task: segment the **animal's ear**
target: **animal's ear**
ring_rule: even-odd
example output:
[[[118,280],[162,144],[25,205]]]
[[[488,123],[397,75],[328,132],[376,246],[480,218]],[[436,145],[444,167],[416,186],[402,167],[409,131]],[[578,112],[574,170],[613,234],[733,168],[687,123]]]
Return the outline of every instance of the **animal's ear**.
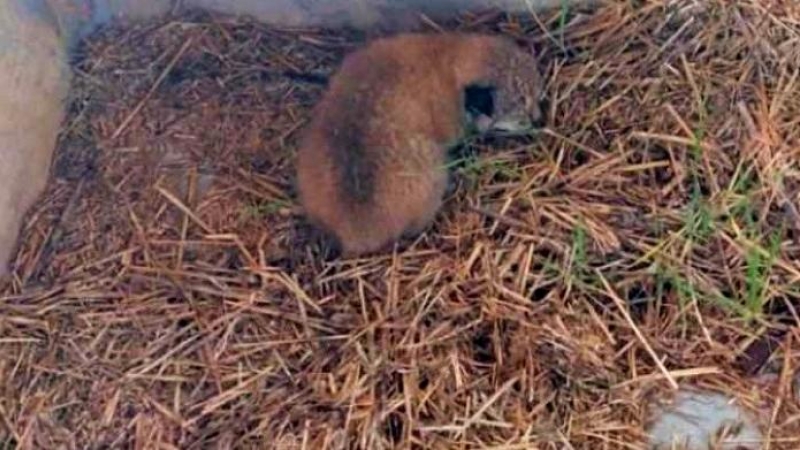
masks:
[[[493,86],[473,84],[465,88],[463,97],[464,99],[464,104],[463,106],[465,110],[472,113],[477,116],[481,115],[490,117],[494,115],[496,90]]]

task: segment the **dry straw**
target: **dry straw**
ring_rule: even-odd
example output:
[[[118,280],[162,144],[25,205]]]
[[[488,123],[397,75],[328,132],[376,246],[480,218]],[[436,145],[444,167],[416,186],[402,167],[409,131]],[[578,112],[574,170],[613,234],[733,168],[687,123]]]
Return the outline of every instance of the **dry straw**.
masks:
[[[365,37],[354,33],[280,29],[243,21],[187,15],[148,25],[119,25],[90,38],[76,59],[73,95],[47,194],[31,213],[16,262],[16,278],[0,290],[0,438],[5,448],[136,448],[140,449],[293,448],[580,449],[642,449],[649,400],[670,395],[674,385],[693,385],[733,393],[764,418],[771,449],[800,449],[800,408],[790,386],[800,353],[797,308],[800,297],[800,12],[792,1],[650,1],[613,3],[596,11],[558,10],[536,16],[472,15],[436,27],[505,33],[537,49],[548,78],[548,128],[531,140],[468,141],[465,160],[455,169],[458,188],[433,227],[403,252],[353,261],[325,262],[297,218],[291,181],[293,145],[323,87],[275,74],[283,70],[326,73]],[[769,384],[749,374],[767,370],[782,374]]]

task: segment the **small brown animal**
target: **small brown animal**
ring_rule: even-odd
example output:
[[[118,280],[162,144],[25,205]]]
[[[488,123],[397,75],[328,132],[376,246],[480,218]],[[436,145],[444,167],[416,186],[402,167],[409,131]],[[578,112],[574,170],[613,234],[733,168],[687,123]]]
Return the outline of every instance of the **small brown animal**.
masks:
[[[300,201],[310,222],[334,237],[343,255],[351,256],[379,251],[402,237],[420,233],[432,221],[440,206],[448,183],[447,150],[463,138],[467,125],[471,119],[479,131],[498,130],[508,133],[528,131],[540,118],[541,77],[535,59],[509,39],[490,35],[450,33],[433,34],[407,33],[377,40],[346,56],[339,70],[331,79],[326,93],[314,109],[312,119],[301,140],[297,157],[297,178]],[[472,86],[485,87],[493,91],[493,115],[468,116],[464,106],[465,89]]]

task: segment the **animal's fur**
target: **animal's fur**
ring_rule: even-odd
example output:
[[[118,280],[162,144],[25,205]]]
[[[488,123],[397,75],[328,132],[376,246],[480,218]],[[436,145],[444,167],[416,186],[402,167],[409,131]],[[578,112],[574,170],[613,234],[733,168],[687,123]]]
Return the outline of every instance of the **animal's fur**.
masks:
[[[542,115],[539,107],[540,77],[534,58],[507,38],[473,34],[424,34],[410,33],[376,40],[347,56],[329,84],[328,90],[313,112],[313,118],[301,141],[297,161],[297,177],[300,199],[306,214],[313,223],[335,237],[344,255],[355,255],[377,251],[404,236],[421,232],[432,220],[439,209],[448,180],[446,167],[447,149],[462,138],[468,118],[464,106],[464,92],[469,85],[494,88],[494,114],[489,122],[482,121],[484,131],[487,127],[509,131],[527,128]]]

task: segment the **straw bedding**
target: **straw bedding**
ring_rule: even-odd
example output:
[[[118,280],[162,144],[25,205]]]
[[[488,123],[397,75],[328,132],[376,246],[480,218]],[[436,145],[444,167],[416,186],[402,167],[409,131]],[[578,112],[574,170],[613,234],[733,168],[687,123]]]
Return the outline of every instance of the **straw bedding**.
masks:
[[[281,70],[330,73],[344,54],[371,36],[347,31],[279,29],[246,21],[190,13],[147,24],[118,24],[90,37],[76,56],[74,87],[47,193],[29,216],[15,264],[16,276],[0,289],[0,440],[5,448],[440,448],[559,448],[592,449],[643,448],[650,406],[681,384],[732,393],[762,418],[773,449],[800,448],[800,408],[792,384],[800,351],[797,307],[800,294],[800,9],[791,2],[650,0],[606,5],[595,11],[557,10],[537,15],[480,14],[426,27],[506,33],[536,47],[546,71],[549,103],[547,128],[531,139],[468,139],[454,171],[458,186],[433,226],[403,251],[357,260],[325,260],[305,229],[294,200],[292,160],[296,138],[324,87],[277,74]]]

